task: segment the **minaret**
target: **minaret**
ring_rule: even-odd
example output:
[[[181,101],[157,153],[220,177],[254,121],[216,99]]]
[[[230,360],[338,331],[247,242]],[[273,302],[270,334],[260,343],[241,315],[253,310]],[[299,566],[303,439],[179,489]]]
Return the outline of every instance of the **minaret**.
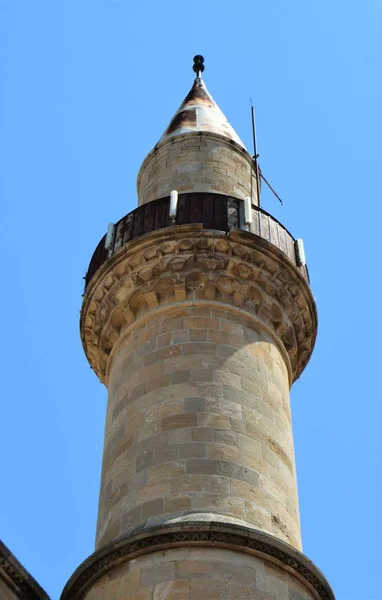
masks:
[[[250,600],[333,600],[334,596],[322,573],[302,554],[289,390],[307,364],[314,346],[317,324],[316,309],[303,256],[291,234],[275,219],[259,207],[254,161],[212,98],[202,78],[204,59],[199,55],[194,59],[195,83],[159,141],[145,159],[138,174],[138,208],[110,228],[97,247],[89,266],[81,315],[81,337],[90,365],[109,391],[95,552],[78,568],[64,589],[61,600]]]

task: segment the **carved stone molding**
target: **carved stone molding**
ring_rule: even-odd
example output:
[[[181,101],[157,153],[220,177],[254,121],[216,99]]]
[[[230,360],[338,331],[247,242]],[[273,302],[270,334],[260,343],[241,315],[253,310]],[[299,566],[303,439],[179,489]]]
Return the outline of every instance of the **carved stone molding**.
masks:
[[[199,224],[171,227],[150,233],[124,246],[101,267],[92,279],[86,291],[81,314],[81,334],[85,352],[92,367],[102,382],[106,383],[114,346],[123,334],[142,319],[159,310],[190,303],[215,306],[228,310],[232,309],[264,326],[271,333],[283,350],[291,373],[291,383],[299,376],[310,358],[316,337],[317,321],[315,303],[308,284],[286,255],[270,243],[256,235],[239,230],[231,231],[229,235],[203,229]]]
[[[49,600],[48,596],[42,588],[37,583],[34,579],[19,562],[6,546],[0,541],[0,579],[3,579],[7,587],[12,591],[14,595],[22,600]]]
[[[61,600],[80,600],[93,583],[114,567],[124,562],[142,555],[171,548],[193,546],[223,548],[248,553],[269,561],[287,571],[298,579],[319,600],[334,600],[334,595],[328,583],[319,569],[305,556],[286,543],[268,534],[241,526],[218,523],[203,524],[199,522],[192,522],[178,525],[154,528],[149,531],[140,531],[125,539],[115,542],[106,548],[93,554],[79,566],[66,585],[61,596]]]

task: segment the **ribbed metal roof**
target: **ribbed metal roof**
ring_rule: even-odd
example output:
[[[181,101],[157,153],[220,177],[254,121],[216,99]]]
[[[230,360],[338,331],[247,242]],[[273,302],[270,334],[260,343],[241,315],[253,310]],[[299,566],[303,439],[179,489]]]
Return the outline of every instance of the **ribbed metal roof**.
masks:
[[[187,133],[196,132],[208,132],[224,136],[234,141],[245,149],[245,146],[226,118],[208,91],[202,78],[197,77],[190,91],[174,116],[159,142]]]

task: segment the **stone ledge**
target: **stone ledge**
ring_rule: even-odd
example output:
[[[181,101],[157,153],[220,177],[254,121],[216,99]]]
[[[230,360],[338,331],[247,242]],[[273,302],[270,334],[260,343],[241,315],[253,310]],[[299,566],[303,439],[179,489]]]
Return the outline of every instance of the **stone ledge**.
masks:
[[[6,585],[16,596],[22,600],[49,600],[49,597],[25,568],[21,564],[7,547],[5,544],[0,541],[0,578],[4,581]]]
[[[253,234],[234,229],[227,236],[215,231],[205,230],[199,225],[170,227],[147,234],[123,247],[98,269],[86,290],[81,315],[81,334],[85,352],[92,367],[102,382],[107,384],[109,364],[118,340],[143,319],[165,310],[191,302],[197,305],[205,303],[239,312],[244,317],[253,319],[269,331],[282,347],[286,356],[287,368],[291,368],[291,382],[298,378],[310,358],[316,337],[317,317],[314,299],[307,282],[286,255],[271,243]]]
[[[329,584],[320,570],[308,558],[288,544],[268,534],[242,526],[225,524],[218,522],[203,523],[199,522],[184,522],[180,524],[156,527],[149,530],[141,530],[126,538],[116,542],[101,550],[94,553],[79,566],[67,583],[61,595],[61,600],[81,600],[88,589],[102,576],[116,566],[139,556],[171,548],[193,546],[223,548],[255,555],[280,567],[298,579],[319,600],[335,600],[334,594]]]

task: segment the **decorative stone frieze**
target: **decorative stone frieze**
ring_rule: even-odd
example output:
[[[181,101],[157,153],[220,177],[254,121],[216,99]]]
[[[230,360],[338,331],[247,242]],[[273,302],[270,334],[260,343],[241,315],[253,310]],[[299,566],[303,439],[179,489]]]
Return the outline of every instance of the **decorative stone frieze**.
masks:
[[[20,563],[8,548],[0,541],[0,599],[29,600],[49,600],[48,596],[26,569]]]
[[[257,323],[273,336],[284,357],[292,383],[301,373],[309,359],[315,342],[317,323],[315,304],[308,284],[286,255],[273,245],[260,237],[240,230],[231,231],[228,235],[202,229],[200,224],[170,227],[150,233],[124,246],[100,268],[89,284],[84,299],[81,317],[81,336],[88,360],[101,381],[107,384],[112,360],[121,339],[133,327],[158,311],[170,309],[175,306],[194,304],[227,308]]]
[[[259,531],[238,526],[212,522],[207,525],[199,522],[155,528],[148,532],[137,532],[133,535],[96,552],[80,565],[66,585],[60,600],[80,600],[86,598],[102,598],[103,584],[97,596],[97,582],[107,575],[114,567],[119,567],[119,573],[122,578],[122,565],[130,561],[137,563],[137,558],[158,552],[163,558],[168,550],[175,554],[171,563],[164,563],[164,568],[171,574],[165,578],[158,559],[150,569],[150,584],[155,580],[155,569],[158,573],[158,581],[172,580],[170,565],[176,563],[178,578],[182,584],[182,562],[187,567],[187,577],[201,578],[201,584],[205,587],[211,583],[208,578],[208,548],[232,550],[244,556],[237,564],[241,566],[236,569],[238,578],[234,583],[238,588],[245,583],[246,598],[258,597],[270,597],[280,600],[285,597],[285,591],[289,598],[324,600],[334,600],[334,595],[327,580],[315,565],[301,553],[276,538]],[[205,572],[201,572],[199,563],[197,572],[191,573],[190,562],[187,555],[182,554],[181,548],[199,548],[206,550]],[[272,596],[263,595],[267,585],[272,585],[272,579],[283,583],[273,590]],[[250,560],[246,560],[244,555],[252,556],[254,565],[253,585],[250,576]],[[259,564],[257,558],[262,559],[265,565],[265,572],[260,572]],[[178,598],[189,597],[186,586]],[[227,579],[232,581],[234,571],[230,571]],[[117,593],[113,598],[127,597]],[[177,565],[176,550],[180,552],[178,556],[179,565]],[[222,562],[223,553],[218,557]],[[224,573],[220,576],[224,581]],[[137,581],[137,591],[140,585]],[[228,553],[227,560],[231,559]],[[88,595],[90,588],[92,592]]]

